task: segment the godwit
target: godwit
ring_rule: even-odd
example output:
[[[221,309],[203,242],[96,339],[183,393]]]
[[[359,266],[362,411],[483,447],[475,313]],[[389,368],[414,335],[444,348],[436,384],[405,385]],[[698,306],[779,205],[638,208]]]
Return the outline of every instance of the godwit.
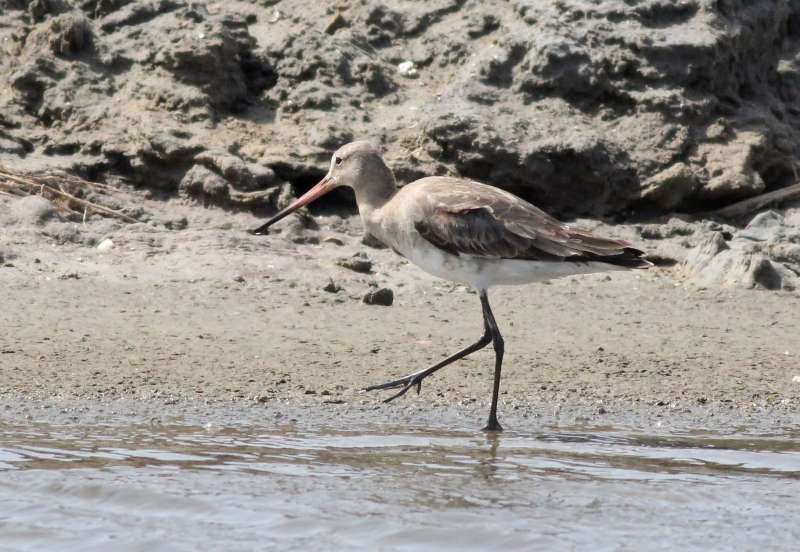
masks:
[[[496,417],[504,347],[504,342],[489,304],[488,289],[494,285],[514,285],[548,280],[571,275],[652,266],[643,258],[643,252],[622,241],[593,236],[587,232],[571,228],[515,195],[485,184],[458,178],[437,176],[423,178],[400,188],[378,150],[367,142],[359,141],[344,145],[333,155],[328,173],[318,184],[253,232],[260,235],[277,221],[340,186],[349,186],[354,190],[362,222],[367,232],[427,272],[441,278],[469,285],[478,291],[484,322],[484,334],[473,344],[434,365],[393,381],[368,387],[364,390],[401,389],[384,402],[395,400],[416,385],[419,394],[423,379],[449,364],[493,343],[495,352],[495,366],[492,398],[486,431],[503,431]]]

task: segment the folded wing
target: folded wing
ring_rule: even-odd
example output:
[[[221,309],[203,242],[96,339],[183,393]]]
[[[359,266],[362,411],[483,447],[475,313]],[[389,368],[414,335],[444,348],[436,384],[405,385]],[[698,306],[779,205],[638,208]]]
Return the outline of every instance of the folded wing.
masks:
[[[629,246],[627,242],[595,236],[586,231],[572,229],[524,200],[496,188],[477,183],[453,179],[446,188],[432,192],[428,198],[433,207],[415,223],[416,230],[430,243],[454,255],[469,255],[489,258],[576,262],[596,261],[631,268],[644,268],[652,264],[642,258],[643,252]]]

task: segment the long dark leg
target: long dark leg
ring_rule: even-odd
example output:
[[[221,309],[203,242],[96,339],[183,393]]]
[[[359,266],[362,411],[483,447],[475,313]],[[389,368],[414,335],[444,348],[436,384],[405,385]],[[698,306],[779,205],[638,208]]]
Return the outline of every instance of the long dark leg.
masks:
[[[499,330],[489,304],[486,290],[480,290],[480,298],[484,316],[484,320],[488,331],[490,332],[495,352],[495,368],[492,401],[488,421],[484,431],[502,431],[503,429],[497,419],[497,409],[501,376],[502,363],[504,352],[504,340]]]
[[[422,380],[440,369],[474,352],[483,348],[493,340],[493,334],[486,315],[487,311],[491,317],[491,311],[488,311],[488,303],[485,300],[485,292],[481,291],[481,300],[484,318],[484,333],[478,341],[471,345],[430,367],[413,373],[399,379],[382,384],[366,387],[365,391],[401,388],[399,392],[392,396],[384,400],[384,402],[389,402],[403,395],[409,390],[416,385],[418,393],[420,391]]]

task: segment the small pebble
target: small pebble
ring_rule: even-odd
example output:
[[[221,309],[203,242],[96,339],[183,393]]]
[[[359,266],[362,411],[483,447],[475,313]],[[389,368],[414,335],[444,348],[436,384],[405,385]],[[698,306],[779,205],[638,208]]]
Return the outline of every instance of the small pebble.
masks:
[[[337,262],[338,265],[356,272],[368,274],[372,271],[373,262],[363,253],[358,253],[352,257],[340,259]]]
[[[331,279],[330,279],[328,283],[322,289],[327,292],[332,293],[337,293],[343,289]]]
[[[368,292],[363,298],[364,304],[372,305],[391,306],[393,303],[393,293],[391,289],[385,288],[381,288],[377,290]]]
[[[367,233],[362,236],[361,243],[366,246],[377,249],[386,249],[386,246],[379,240],[370,234]]]
[[[106,238],[99,243],[96,248],[98,251],[103,252],[111,250],[115,246],[114,242],[110,239]]]
[[[408,78],[414,78],[418,76],[418,72],[416,67],[413,61],[404,61],[397,65],[398,73],[401,75]]]
[[[343,246],[344,245],[344,241],[337,237],[333,236],[327,236],[329,237],[325,237],[322,241],[324,243],[331,243],[339,246]]]
[[[343,18],[341,14],[338,13],[329,21],[324,30],[325,33],[331,35],[335,33],[339,29],[348,26],[347,21]]]

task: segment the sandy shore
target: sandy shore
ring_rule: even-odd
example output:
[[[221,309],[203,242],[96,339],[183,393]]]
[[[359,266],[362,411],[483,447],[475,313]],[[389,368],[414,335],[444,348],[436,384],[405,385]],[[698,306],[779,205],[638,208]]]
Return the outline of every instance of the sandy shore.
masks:
[[[256,219],[176,204],[169,207],[174,216],[187,216],[187,229],[171,231],[149,225],[120,226],[104,221],[79,228],[84,243],[61,243],[51,226],[11,230],[4,238],[5,264],[0,270],[0,392],[7,407],[17,413],[21,404],[93,405],[118,401],[162,405],[175,413],[192,406],[234,405],[337,416],[347,413],[391,422],[411,415],[435,421],[445,412],[483,419],[490,395],[492,350],[481,351],[425,382],[422,392],[383,406],[380,394],[363,394],[359,389],[424,367],[471,342],[481,333],[478,297],[465,288],[433,279],[388,251],[363,246],[357,217],[322,216],[318,243],[295,244],[282,235],[255,238],[244,232]],[[643,272],[594,275],[523,287],[498,289],[492,293],[494,308],[507,342],[501,405],[502,415],[520,420],[569,412],[601,421],[644,413],[649,417],[690,416],[700,425],[725,415],[731,421],[768,413],[763,423],[795,415],[800,405],[800,343],[795,334],[800,295],[790,293],[695,287],[680,280],[673,268]],[[365,305],[360,298],[374,285],[392,288],[396,298],[392,307]],[[339,266],[336,260],[364,251],[373,262],[372,272],[364,275]],[[86,246],[108,237],[115,243],[109,251]],[[341,289],[337,294],[322,290],[332,278]]]

